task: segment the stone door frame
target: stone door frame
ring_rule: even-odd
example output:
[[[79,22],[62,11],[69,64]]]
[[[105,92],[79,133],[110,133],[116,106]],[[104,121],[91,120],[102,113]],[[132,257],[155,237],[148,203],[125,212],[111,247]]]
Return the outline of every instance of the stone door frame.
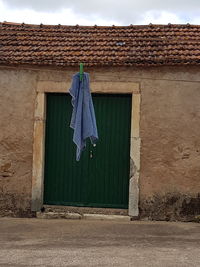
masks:
[[[129,203],[128,212],[129,216],[136,217],[139,215],[139,211],[138,207],[139,201],[139,187],[140,163],[140,145],[141,141],[140,136],[140,105],[141,97],[139,83],[125,82],[92,82],[90,83],[92,93],[125,94],[132,94],[131,126],[130,145],[130,171],[129,194]],[[44,165],[45,143],[45,132],[46,110],[46,93],[67,93],[66,88],[70,88],[71,83],[67,82],[39,81],[37,85],[37,92],[35,104],[34,126],[33,147],[32,188],[32,194],[31,207],[32,211],[38,211],[43,207],[44,174]]]

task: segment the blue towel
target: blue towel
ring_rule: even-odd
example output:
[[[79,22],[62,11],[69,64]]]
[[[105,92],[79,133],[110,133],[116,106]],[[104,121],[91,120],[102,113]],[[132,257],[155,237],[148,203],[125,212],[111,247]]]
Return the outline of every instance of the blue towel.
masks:
[[[80,81],[80,74],[76,73],[73,77],[71,87],[69,91],[72,98],[72,104],[73,108],[70,126],[73,130],[74,128],[73,141],[77,145],[76,156],[76,160],[79,162],[82,150],[86,147],[86,140],[89,136],[92,144],[95,144],[98,138],[95,114],[93,105],[92,96],[91,97],[89,82],[90,82],[88,73],[84,73],[82,81]]]

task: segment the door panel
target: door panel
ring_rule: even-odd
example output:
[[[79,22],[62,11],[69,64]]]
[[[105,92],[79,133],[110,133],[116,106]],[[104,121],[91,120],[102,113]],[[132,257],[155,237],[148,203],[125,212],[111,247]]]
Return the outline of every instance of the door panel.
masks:
[[[93,99],[95,110],[99,136],[99,140],[96,147],[92,146],[88,140],[86,150],[82,154],[79,162],[76,162],[75,157],[76,148],[72,140],[73,130],[69,127],[72,109],[70,96],[66,94],[47,94],[47,101],[46,139],[45,154],[45,173],[44,196],[44,204],[64,205],[119,208],[127,208],[128,204],[128,195],[130,144],[131,99],[131,95],[93,94]]]

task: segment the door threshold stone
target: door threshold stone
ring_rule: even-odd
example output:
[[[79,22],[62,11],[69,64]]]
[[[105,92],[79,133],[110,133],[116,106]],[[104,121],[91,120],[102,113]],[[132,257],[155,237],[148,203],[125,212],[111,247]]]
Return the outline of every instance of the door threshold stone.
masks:
[[[132,219],[128,216],[120,215],[114,215],[96,214],[83,214],[66,212],[57,212],[55,211],[51,212],[49,211],[45,212],[41,212],[41,211],[36,213],[36,217],[39,219],[64,219],[81,220],[79,219],[88,220],[102,220],[121,221],[129,221]]]
[[[78,220],[82,218],[82,216],[81,215],[77,213],[55,212],[37,212],[36,215],[37,218],[40,219],[69,219]]]
[[[43,206],[42,210],[45,212],[56,212],[73,213],[77,213],[81,215],[86,214],[94,214],[111,215],[117,215],[128,216],[128,209],[108,208],[104,208],[86,207],[68,206],[49,205],[43,205]]]

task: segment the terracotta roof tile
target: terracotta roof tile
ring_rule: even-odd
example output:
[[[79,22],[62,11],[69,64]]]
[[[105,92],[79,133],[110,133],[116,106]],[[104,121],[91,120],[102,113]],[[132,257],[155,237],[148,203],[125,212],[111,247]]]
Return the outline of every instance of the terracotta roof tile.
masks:
[[[132,25],[128,26],[76,26],[46,25],[33,25],[3,22],[5,23],[0,23],[0,64],[18,64],[65,66],[75,65],[82,62],[88,65],[126,65],[131,66],[138,65],[142,66],[157,65],[182,65],[186,64],[195,65],[200,65],[200,25],[174,25],[170,24],[166,25],[151,25],[136,26]]]

